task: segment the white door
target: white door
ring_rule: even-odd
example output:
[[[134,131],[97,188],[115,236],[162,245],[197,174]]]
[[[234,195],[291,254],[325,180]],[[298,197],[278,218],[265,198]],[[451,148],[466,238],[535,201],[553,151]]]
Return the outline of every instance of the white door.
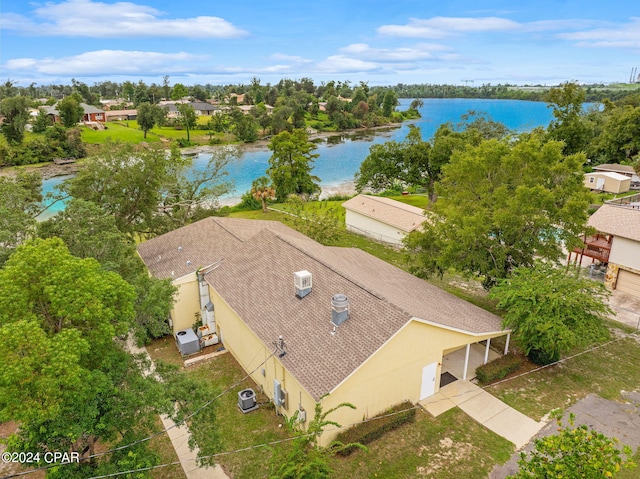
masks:
[[[420,395],[420,400],[424,399],[434,394],[435,390],[435,385],[437,369],[437,361],[424,367],[422,371],[422,379]]]
[[[597,178],[596,185],[596,190],[602,190],[604,189],[605,179],[603,178]]]

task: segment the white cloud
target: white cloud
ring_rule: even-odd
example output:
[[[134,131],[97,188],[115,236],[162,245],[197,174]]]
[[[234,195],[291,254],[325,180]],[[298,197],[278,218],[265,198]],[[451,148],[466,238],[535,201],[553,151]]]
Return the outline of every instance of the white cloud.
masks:
[[[443,38],[453,34],[462,33],[501,31],[512,31],[520,28],[520,24],[516,22],[503,18],[497,17],[435,17],[428,19],[411,18],[408,24],[404,25],[384,25],[378,28],[378,33],[390,36],[425,38]]]
[[[629,23],[607,27],[560,34],[558,36],[564,39],[578,41],[577,46],[590,47],[606,47],[625,48],[640,49],[640,18],[636,17],[632,17]]]
[[[375,71],[380,68],[378,64],[374,62],[366,61],[357,59],[343,55],[332,55],[317,64],[316,67],[319,71],[330,73],[367,72]]]
[[[2,20],[2,27],[32,35],[63,36],[76,36],[98,38],[166,37],[177,38],[237,38],[248,34],[222,18],[211,16],[201,16],[190,18],[163,19],[161,12],[152,7],[126,2],[110,4],[88,0],[68,0],[61,3],[48,3],[34,10],[34,14],[40,21],[31,20],[19,15],[9,14]]]
[[[282,61],[288,61],[296,63],[310,63],[313,61],[300,56],[289,55],[278,53],[276,53],[272,55],[271,54],[270,59]]]
[[[182,52],[169,54],[165,53],[136,51],[108,50],[99,50],[68,57],[39,59],[27,58],[13,59],[6,62],[2,67],[7,71],[24,71],[29,70],[35,73],[51,75],[80,76],[87,76],[133,74],[139,75],[156,74],[162,74],[193,71],[195,65],[202,61],[203,57]]]
[[[411,47],[389,48],[371,48],[368,44],[360,43],[349,45],[340,49],[341,52],[358,58],[364,60],[380,62],[401,62],[425,60],[437,59],[436,53],[440,56],[441,52],[452,50],[449,47],[437,44],[417,44]]]

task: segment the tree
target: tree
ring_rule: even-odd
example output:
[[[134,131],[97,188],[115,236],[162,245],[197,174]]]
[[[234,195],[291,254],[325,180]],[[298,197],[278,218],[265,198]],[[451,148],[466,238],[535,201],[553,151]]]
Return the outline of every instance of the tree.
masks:
[[[80,100],[73,96],[68,96],[58,102],[56,106],[63,124],[67,128],[72,128],[84,118],[84,110],[80,104]]]
[[[583,88],[575,82],[566,82],[558,88],[551,88],[545,97],[549,107],[553,108],[553,113],[554,119],[549,125],[548,130],[550,138],[556,140],[565,142],[563,150],[565,154],[572,154],[584,151],[592,135],[587,124],[582,117],[582,107],[585,100],[585,92]]]
[[[82,258],[95,258],[105,270],[115,272],[136,289],[135,318],[132,327],[137,343],[146,343],[153,339],[170,333],[167,320],[170,311],[173,306],[173,297],[175,290],[170,280],[162,280],[149,276],[147,270],[137,254],[135,244],[132,240],[118,229],[114,217],[106,212],[99,206],[81,199],[73,198],[67,204],[64,210],[48,220],[38,224],[38,236],[42,238],[58,237],[64,241],[72,255]]]
[[[5,116],[0,128],[3,134],[9,143],[21,144],[24,138],[25,127],[29,119],[29,114],[28,110],[29,102],[29,98],[22,96],[5,97],[0,103],[0,114]]]
[[[605,300],[609,294],[604,285],[580,277],[565,268],[560,268],[537,260],[532,267],[517,267],[508,278],[500,280],[490,291],[490,296],[499,301],[498,306],[506,312],[503,317],[505,328],[512,329],[514,337],[533,361],[539,364],[547,364],[557,361],[562,354],[577,346],[584,346],[607,338],[609,334],[604,321],[611,312]]]
[[[251,194],[256,200],[261,202],[262,210],[265,214],[267,211],[267,207],[266,200],[271,200],[275,199],[275,190],[271,186],[269,182],[269,178],[263,176],[258,178],[252,182],[252,187],[250,191]]]
[[[438,192],[447,201],[438,201],[421,232],[414,232],[407,237],[406,245],[412,256],[411,271],[424,277],[453,268],[461,272],[479,277],[487,289],[519,266],[532,266],[535,256],[553,261],[560,259],[564,247],[570,249],[579,244],[578,237],[583,233],[590,198],[582,183],[582,165],[585,159],[583,155],[563,156],[562,143],[554,141],[544,142],[541,133],[522,134],[515,140],[485,140],[477,145],[454,151],[450,162],[444,166]]]
[[[2,266],[18,245],[32,236],[36,225],[36,218],[42,208],[40,203],[42,199],[41,192],[41,176],[35,173],[22,173],[15,178],[5,177],[0,177],[0,266]]]
[[[172,89],[171,92],[171,99],[175,101],[175,100],[179,100],[185,97],[189,94],[187,87],[180,83],[176,83]]]
[[[163,215],[155,225],[155,232],[165,232],[186,225],[196,216],[204,212],[215,210],[218,206],[218,198],[233,190],[233,182],[224,180],[228,173],[226,169],[231,162],[237,158],[238,152],[236,148],[229,146],[215,149],[204,167],[194,168],[192,157],[182,157],[177,147],[172,147],[172,152],[168,160],[169,164],[166,177],[161,189],[161,200],[157,210]]]
[[[185,128],[187,132],[187,144],[191,143],[190,142],[190,131],[192,127],[196,125],[196,114],[194,108],[189,104],[181,104],[177,107],[181,117],[181,121]]]
[[[114,445],[141,433],[146,435],[154,425],[156,414],[170,410],[157,381],[140,375],[140,365],[114,341],[115,337],[126,333],[134,314],[134,289],[115,273],[107,271],[94,259],[82,259],[72,256],[59,238],[37,239],[20,246],[0,271],[0,339],[7,348],[0,355],[0,420],[14,419],[20,423],[20,431],[8,440],[9,450],[38,452],[79,450],[83,456],[93,455],[95,444],[100,440]],[[88,470],[80,477],[85,477],[94,469],[96,458],[73,467]],[[59,477],[71,477],[60,471]]]
[[[132,238],[138,234],[151,235],[165,232],[188,223],[200,209],[215,209],[217,198],[231,190],[232,184],[223,180],[227,174],[226,167],[236,154],[235,149],[217,149],[205,166],[195,171],[191,168],[193,159],[182,157],[176,145],[169,156],[161,147],[152,146],[144,149],[137,149],[131,144],[107,142],[99,153],[88,159],[84,168],[73,178],[64,183],[62,189],[71,196],[88,201],[100,206],[106,213],[113,216],[119,230]]]
[[[392,89],[388,89],[383,98],[382,109],[383,116],[390,118],[392,114],[395,110],[395,108],[398,103],[397,95],[395,93]]]
[[[327,426],[342,427],[337,423],[327,418],[327,416],[337,410],[345,407],[355,409],[351,403],[342,403],[324,413],[321,403],[317,402],[315,408],[314,419],[310,422],[306,431],[302,430],[297,422],[298,412],[296,411],[292,417],[287,419],[287,428],[297,436],[288,452],[283,455],[277,455],[272,458],[270,479],[327,479],[331,477],[332,470],[328,464],[328,456],[343,449],[356,447],[367,451],[366,447],[356,443],[345,445],[335,442],[328,448],[322,448],[317,444],[318,438]]]
[[[282,202],[291,194],[310,196],[319,193],[320,189],[318,184],[319,178],[311,174],[313,167],[313,160],[320,155],[311,153],[318,147],[308,140],[308,135],[304,129],[296,129],[291,133],[284,131],[273,137],[268,146],[273,153],[269,160],[269,168],[267,172],[276,191],[277,200]]]
[[[286,221],[292,223],[294,229],[322,244],[329,245],[336,242],[340,233],[341,220],[337,209],[328,208],[326,202],[320,202],[310,203],[295,195],[291,195],[287,201],[288,208],[292,216],[286,217]]]
[[[165,111],[160,106],[151,104],[147,102],[139,103],[137,110],[137,121],[140,128],[144,133],[144,138],[146,138],[148,131],[155,127],[155,125],[161,122],[165,115]]]
[[[40,109],[34,121],[32,131],[35,133],[42,133],[46,131],[47,127],[51,126],[51,121],[48,115],[44,109]]]
[[[86,165],[77,175],[63,184],[63,190],[72,197],[86,200],[102,207],[104,211],[113,216],[120,231],[132,236],[136,233],[145,233],[149,232],[161,201],[161,189],[167,180],[168,158],[164,151],[159,148],[153,148],[136,150],[133,145],[122,143],[115,143],[108,141],[98,154],[88,158]]]
[[[618,439],[608,437],[585,425],[574,427],[575,417],[572,413],[569,417],[569,425],[562,428],[562,411],[556,411],[553,415],[558,425],[558,433],[535,440],[535,447],[528,457],[526,453],[521,452],[520,456],[518,473],[512,476],[508,476],[508,479],[555,478],[605,479],[611,477],[623,468],[632,469],[636,466],[629,458],[632,454],[632,450],[627,445],[620,448]],[[625,454],[628,459],[622,459]]]

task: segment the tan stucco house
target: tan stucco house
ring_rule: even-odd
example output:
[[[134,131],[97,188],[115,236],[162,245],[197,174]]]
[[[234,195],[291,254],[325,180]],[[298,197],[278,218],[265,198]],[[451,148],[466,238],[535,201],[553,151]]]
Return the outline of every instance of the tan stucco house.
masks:
[[[415,230],[419,229],[425,220],[425,211],[417,207],[384,197],[379,197],[361,194],[350,199],[342,204],[345,209],[345,221],[347,230],[370,237],[379,241],[395,245],[401,245],[406,235]]]
[[[211,217],[140,244],[137,250],[152,275],[162,278],[172,278],[179,290],[172,318],[173,332],[191,327],[197,317],[214,330],[225,346],[263,392],[276,403],[276,411],[289,417],[297,411],[305,411],[305,425],[311,420],[316,403],[321,402],[325,411],[343,402],[353,403],[357,409],[340,408],[331,418],[344,426],[357,423],[405,400],[415,403],[438,392],[444,356],[455,351],[465,351],[468,363],[470,345],[486,340],[486,359],[491,338],[507,335],[500,318],[358,249],[324,246],[277,222]],[[333,438],[338,431],[332,430],[320,438],[323,445]],[[467,376],[466,362],[462,379]]]
[[[612,172],[594,171],[594,172],[584,174],[584,185],[592,190],[601,191],[611,193],[623,193],[629,191],[631,184],[631,178],[623,174]]]
[[[588,220],[588,224],[599,232],[609,235],[609,244],[608,258],[604,262],[608,263],[605,278],[605,284],[609,287],[640,298],[640,194],[630,196],[609,201],[599,208]]]

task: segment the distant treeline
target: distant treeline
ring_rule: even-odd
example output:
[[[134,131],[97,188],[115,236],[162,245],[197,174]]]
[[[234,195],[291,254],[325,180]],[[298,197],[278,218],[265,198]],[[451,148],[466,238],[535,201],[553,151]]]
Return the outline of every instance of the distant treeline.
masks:
[[[531,86],[519,86],[506,84],[474,86],[465,85],[429,84],[400,84],[391,87],[396,93],[399,98],[467,98],[490,99],[510,99],[536,101],[546,101],[546,96],[551,87],[539,85]],[[601,102],[606,99],[617,101],[629,95],[640,93],[640,83],[635,87],[614,87],[603,84],[583,85],[587,102]]]

